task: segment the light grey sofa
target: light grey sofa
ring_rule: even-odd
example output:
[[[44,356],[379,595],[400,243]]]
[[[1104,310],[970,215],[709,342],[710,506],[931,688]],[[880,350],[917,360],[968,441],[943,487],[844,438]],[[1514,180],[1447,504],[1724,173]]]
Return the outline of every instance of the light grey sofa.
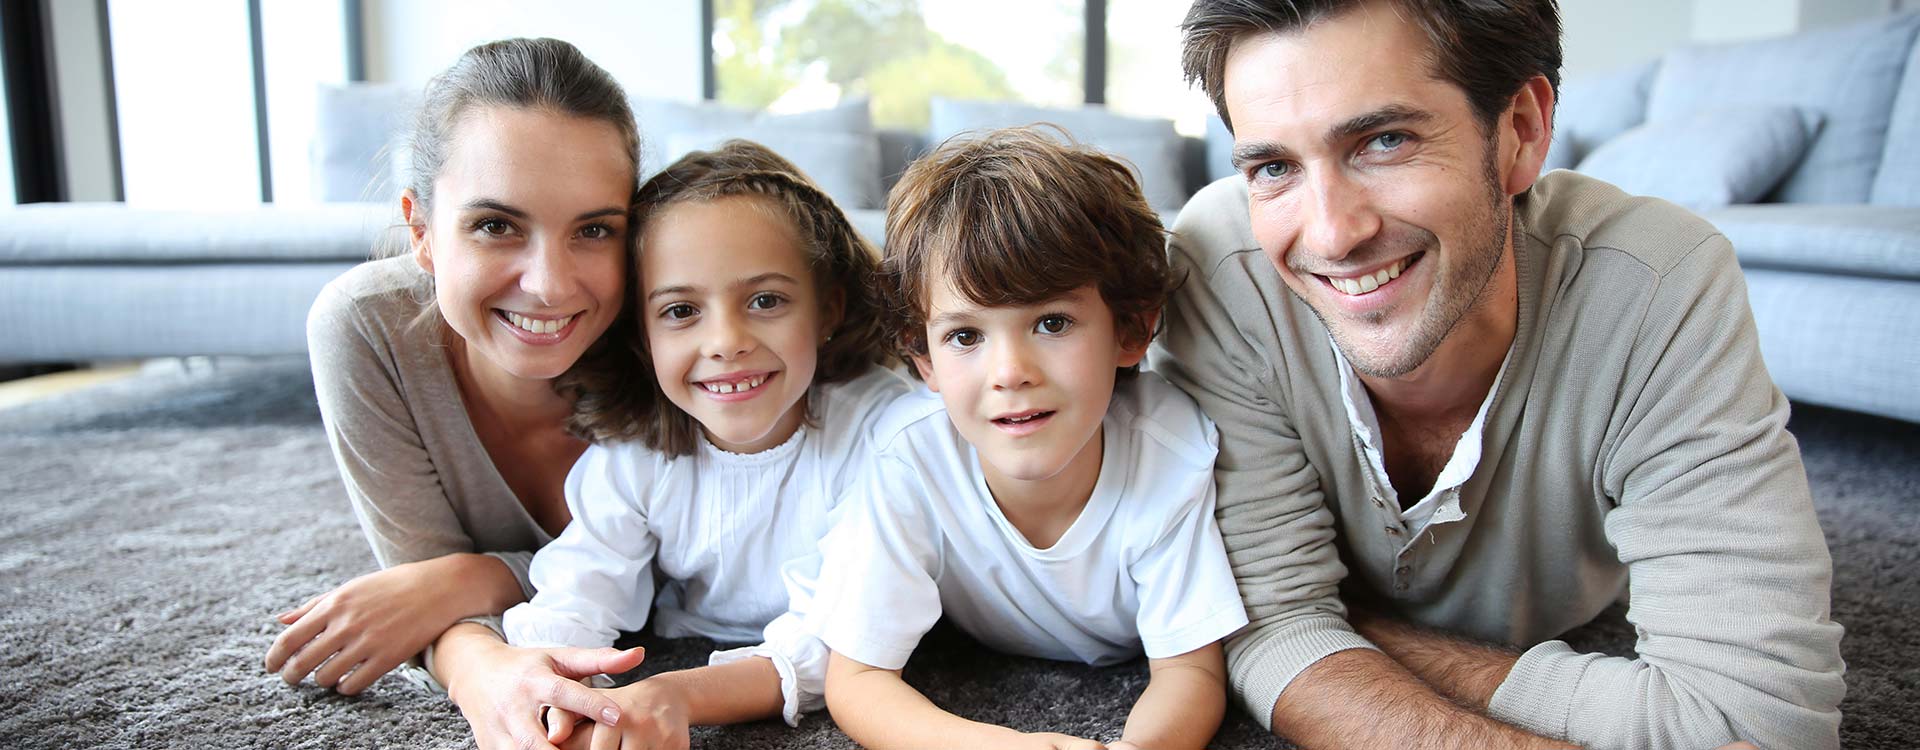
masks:
[[[1790,398],[1920,422],[1920,46],[1920,14],[1905,14],[1778,39],[1676,50],[1649,64],[1609,75],[1565,82],[1548,168],[1577,168],[1629,188],[1691,204],[1730,239],[1743,265],[1766,364],[1775,380]],[[1740,122],[1784,106],[1804,117],[1810,128],[1803,152],[1777,167],[1777,182],[1757,187],[1758,201],[1726,205],[1698,205],[1701,183],[1727,176],[1707,152],[1731,143],[1730,157],[1752,156],[1757,150],[1740,141]],[[1684,130],[1691,124],[1719,122],[1703,143]]]

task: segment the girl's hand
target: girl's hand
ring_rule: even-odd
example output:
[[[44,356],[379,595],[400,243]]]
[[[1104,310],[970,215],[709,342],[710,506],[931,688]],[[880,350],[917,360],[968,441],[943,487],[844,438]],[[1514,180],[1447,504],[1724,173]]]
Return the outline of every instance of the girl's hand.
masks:
[[[1120,740],[1107,745],[1107,750],[1143,750],[1145,749],[1131,742],[1124,740]]]
[[[548,721],[556,725],[564,722],[571,729],[575,716],[587,716],[602,724],[618,726],[628,722],[621,707],[605,693],[580,684],[578,680],[598,674],[616,674],[636,668],[644,658],[644,649],[517,648],[505,644],[489,635],[456,657],[461,663],[453,666],[455,680],[448,685],[449,695],[470,725],[480,750],[499,748],[553,750],[557,742],[540,725],[541,711],[551,705]],[[576,738],[589,735],[584,726],[574,733]]]
[[[601,692],[620,705],[620,722],[618,726],[596,723],[570,730],[571,736],[552,740],[566,750],[686,750],[690,745],[687,700],[679,688],[658,680],[643,680],[634,684]],[[557,718],[549,714],[549,739],[561,723],[571,723],[572,715]]]
[[[1030,741],[1022,746],[1039,750],[1110,750],[1107,745],[1097,741],[1058,733],[1027,733],[1022,736]]]
[[[293,686],[312,673],[316,684],[349,696],[359,693],[389,671],[424,650],[431,642],[461,617],[474,613],[455,610],[447,592],[461,585],[457,572],[467,562],[453,555],[400,565],[358,577],[275,618],[289,627],[278,636],[265,657],[265,667]]]

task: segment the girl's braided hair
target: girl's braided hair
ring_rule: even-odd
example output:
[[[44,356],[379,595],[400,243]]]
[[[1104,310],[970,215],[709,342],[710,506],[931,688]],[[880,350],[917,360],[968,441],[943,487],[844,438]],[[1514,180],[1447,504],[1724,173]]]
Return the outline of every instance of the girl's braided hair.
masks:
[[[639,258],[647,252],[645,223],[675,204],[749,196],[791,221],[823,299],[838,294],[842,302],[840,318],[826,343],[820,347],[813,386],[850,380],[872,366],[892,364],[873,283],[878,254],[862,239],[836,204],[790,162],[757,143],[735,139],[712,151],[695,151],[673,163],[639,187],[632,210],[628,293],[635,299],[644,294]],[[698,424],[664,395],[654,374],[636,304],[630,302],[606,332],[556,384],[561,393],[574,399],[574,410],[566,426],[576,436],[596,442],[637,440],[669,456],[691,455],[697,446]]]

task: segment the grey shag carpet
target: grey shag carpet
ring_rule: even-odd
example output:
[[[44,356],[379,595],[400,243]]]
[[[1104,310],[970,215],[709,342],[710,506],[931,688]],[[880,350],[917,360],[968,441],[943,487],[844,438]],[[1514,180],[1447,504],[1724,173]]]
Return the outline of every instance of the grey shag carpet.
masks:
[[[159,747],[467,747],[472,742],[456,708],[389,675],[360,697],[345,698],[307,684],[291,689],[261,667],[263,653],[280,627],[269,616],[374,566],[332,467],[303,359],[216,362],[213,366],[150,374],[0,411],[0,726],[0,745],[8,748]],[[1849,748],[1909,748],[1920,741],[1920,426],[1805,406],[1793,420],[1836,566],[1832,613],[1848,630],[1843,649],[1849,668],[1842,739]],[[1146,675],[1142,662],[1097,669],[990,654],[951,631],[937,630],[908,669],[908,678],[941,705],[981,721],[1115,739]],[[697,747],[852,748],[824,714],[808,717],[797,730],[776,722],[696,730]],[[641,673],[703,664],[712,643],[638,637],[650,652]],[[1629,655],[1633,632],[1615,611],[1568,637],[1577,647]],[[1239,710],[1232,710],[1214,743],[1221,748],[1279,747]]]

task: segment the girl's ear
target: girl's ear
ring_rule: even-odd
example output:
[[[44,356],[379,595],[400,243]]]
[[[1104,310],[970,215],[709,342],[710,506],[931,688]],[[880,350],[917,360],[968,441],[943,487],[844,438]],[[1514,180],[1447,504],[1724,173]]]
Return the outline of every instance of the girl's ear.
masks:
[[[826,291],[821,297],[821,329],[819,333],[822,346],[831,339],[834,331],[838,329],[843,321],[845,313],[845,293],[843,289],[835,288]]]
[[[1115,367],[1124,368],[1137,366],[1145,357],[1158,322],[1159,311],[1155,310],[1138,316],[1142,324],[1140,328],[1142,332],[1137,341],[1122,340]]]
[[[425,211],[419,206],[417,194],[409,187],[401,193],[400,204],[403,220],[408,230],[408,243],[418,266],[429,274],[433,274],[433,265],[430,244],[427,240],[427,232]]]

